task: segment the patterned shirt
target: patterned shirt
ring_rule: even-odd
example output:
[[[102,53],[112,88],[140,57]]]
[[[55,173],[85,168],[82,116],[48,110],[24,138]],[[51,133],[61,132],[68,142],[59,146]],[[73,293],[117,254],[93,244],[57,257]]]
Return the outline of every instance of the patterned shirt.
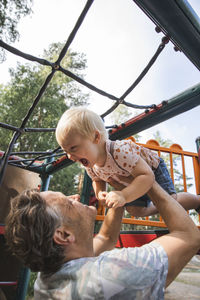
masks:
[[[102,168],[94,164],[93,168],[86,168],[86,171],[93,181],[98,181],[100,180],[107,181],[110,176],[118,182],[122,183],[126,186],[129,184],[119,179],[117,175],[121,175],[127,177],[131,174],[138,161],[139,157],[142,157],[152,169],[156,170],[160,162],[160,159],[158,155],[150,150],[136,144],[130,140],[120,140],[122,141],[117,140],[114,144],[113,153],[111,153],[111,141],[107,139],[106,144],[106,150],[107,156],[105,164]]]
[[[96,257],[87,257],[73,260],[64,264],[61,269],[52,275],[46,277],[39,273],[34,286],[34,299],[39,300],[114,300],[124,299],[129,300],[163,300],[166,278],[168,270],[168,258],[166,253],[161,245],[155,242],[152,242],[141,247],[117,249],[107,251]]]

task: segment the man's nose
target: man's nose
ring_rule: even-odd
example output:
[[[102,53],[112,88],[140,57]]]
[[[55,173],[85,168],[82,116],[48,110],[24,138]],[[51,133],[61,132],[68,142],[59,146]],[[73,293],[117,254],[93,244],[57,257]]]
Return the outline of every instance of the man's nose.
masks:
[[[73,201],[77,201],[80,202],[80,195],[79,194],[75,194],[73,195],[67,196],[69,200]]]

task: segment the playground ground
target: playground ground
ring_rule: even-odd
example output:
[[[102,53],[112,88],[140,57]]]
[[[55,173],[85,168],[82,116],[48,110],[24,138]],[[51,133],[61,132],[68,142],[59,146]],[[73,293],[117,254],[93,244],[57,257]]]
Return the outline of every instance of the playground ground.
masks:
[[[165,300],[195,300],[199,299],[200,300],[200,255],[195,255],[192,259],[183,270],[177,277],[176,279],[166,290],[165,296]]]

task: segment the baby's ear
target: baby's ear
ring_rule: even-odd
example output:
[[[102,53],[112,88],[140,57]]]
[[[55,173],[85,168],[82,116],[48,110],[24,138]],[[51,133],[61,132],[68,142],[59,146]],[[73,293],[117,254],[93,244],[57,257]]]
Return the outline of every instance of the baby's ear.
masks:
[[[94,143],[98,144],[101,138],[100,132],[97,130],[96,129],[95,134]]]

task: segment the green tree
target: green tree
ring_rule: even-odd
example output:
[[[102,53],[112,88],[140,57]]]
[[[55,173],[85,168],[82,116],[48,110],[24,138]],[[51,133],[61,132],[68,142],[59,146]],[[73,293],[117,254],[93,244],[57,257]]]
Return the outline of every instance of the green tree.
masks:
[[[1,122],[18,127],[20,126],[22,121],[27,113],[51,69],[49,67],[18,64],[17,68],[10,70],[11,79],[10,83],[0,86],[0,110]],[[64,111],[73,105],[83,105],[87,104],[88,95],[82,93],[79,85],[75,83],[67,76],[60,72],[56,72],[54,76],[27,123],[25,127],[34,128],[55,128],[60,117]],[[32,133],[23,133],[14,146],[14,151],[43,151],[55,149],[58,145],[56,141],[54,132]],[[77,180],[76,176],[80,171],[79,166],[75,164],[70,167],[54,174],[52,179],[51,188],[56,189],[59,185],[59,190],[68,194],[74,192],[74,188],[77,187]],[[81,76],[82,72],[86,66],[86,61],[84,55],[69,51],[62,62],[62,66]],[[64,44],[59,43],[50,45],[49,50],[44,52],[44,57],[49,60],[55,60]],[[11,130],[0,128],[1,138],[1,150],[5,151],[7,148],[13,134]]]
[[[33,286],[34,288],[34,283],[37,277],[37,273],[33,272],[31,272],[30,277],[29,283],[27,291],[26,300],[32,300],[34,295]]]
[[[1,101],[0,108],[1,121],[8,124],[19,127],[23,118],[24,118],[32,104],[40,89],[51,69],[40,65],[36,66],[18,64],[17,69],[10,69],[11,82],[4,86],[0,85],[0,97]],[[54,76],[27,123],[26,127],[37,128],[55,128],[58,121],[62,113],[72,105],[82,105],[86,104],[88,95],[82,93],[79,86],[68,77],[61,72],[57,72]],[[54,148],[58,145],[57,144],[53,133],[38,133],[29,133],[22,135],[15,145],[15,150],[20,151],[35,151],[33,150],[41,151]],[[63,60],[63,65],[73,72],[79,74],[86,66],[85,58],[77,53],[69,52]],[[5,150],[12,135],[11,131],[4,130],[1,134],[1,146],[2,150]],[[52,58],[52,52],[54,52],[55,56],[57,51],[61,50],[63,44],[51,44],[49,52],[45,50],[45,58],[50,59]]]
[[[110,117],[112,123],[115,124],[119,125],[124,122],[126,122],[131,116],[131,112],[127,109],[129,108],[123,105],[121,103],[112,113]]]
[[[163,136],[162,138],[160,133],[161,132],[157,131],[153,134],[154,139],[157,140],[160,145],[160,146],[168,148],[169,147],[174,143],[169,139],[164,139]]]
[[[33,0],[0,0],[0,39],[4,40],[6,42],[15,42],[18,38],[19,40],[19,33],[17,29],[17,26],[21,18],[31,13],[32,11],[31,7],[33,2]],[[2,48],[0,51],[0,61],[6,60],[5,59],[5,52]]]

